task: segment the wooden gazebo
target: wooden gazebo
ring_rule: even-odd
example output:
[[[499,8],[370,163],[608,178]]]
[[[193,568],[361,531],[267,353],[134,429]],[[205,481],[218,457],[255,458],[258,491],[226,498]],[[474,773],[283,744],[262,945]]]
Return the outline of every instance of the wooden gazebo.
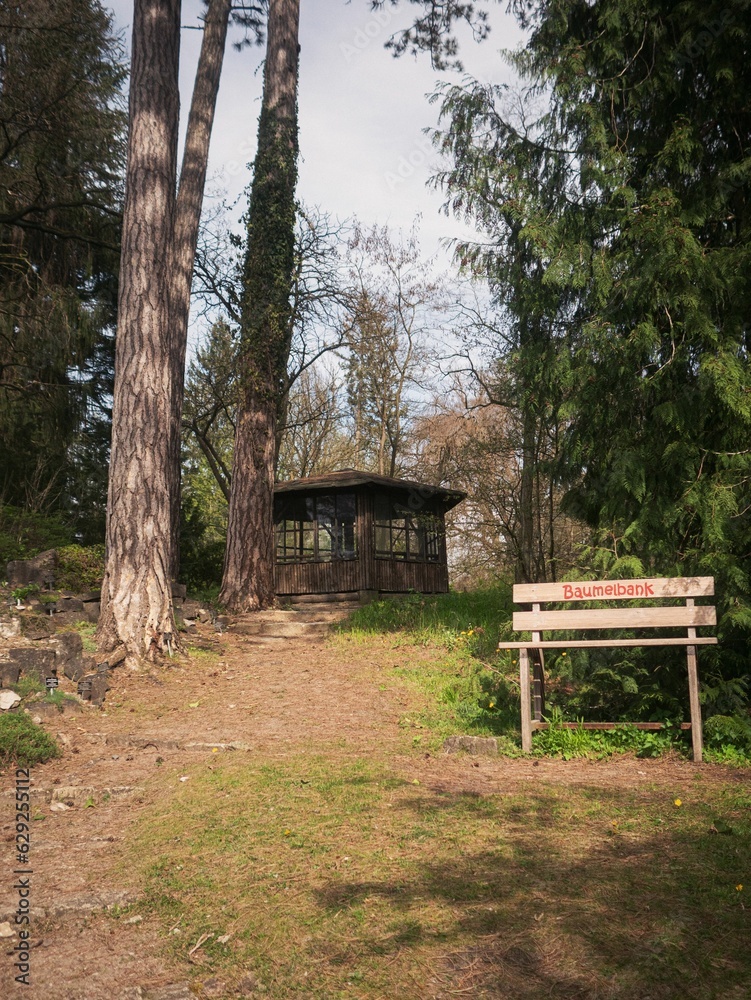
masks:
[[[274,506],[276,538],[275,578],[277,595],[336,594],[370,595],[408,592],[437,593],[449,591],[444,514],[466,497],[463,492],[347,469],[334,473],[276,484]]]

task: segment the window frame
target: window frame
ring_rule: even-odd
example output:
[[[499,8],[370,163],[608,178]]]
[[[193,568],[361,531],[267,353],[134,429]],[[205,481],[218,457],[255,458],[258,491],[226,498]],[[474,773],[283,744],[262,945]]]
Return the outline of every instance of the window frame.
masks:
[[[337,493],[307,494],[294,499],[305,509],[305,516],[275,518],[275,562],[280,565],[341,562],[350,562],[359,559],[358,534],[358,498],[354,491]],[[333,511],[327,517],[321,508],[330,505],[333,500]],[[350,545],[345,544],[345,534],[351,530]],[[345,504],[348,509],[340,510]],[[284,539],[280,547],[280,538]]]
[[[376,560],[390,560],[398,562],[423,563],[432,565],[441,563],[443,549],[441,540],[445,532],[445,527],[439,513],[432,511],[416,514],[398,503],[383,500],[382,512],[378,512],[378,502],[374,511],[373,534],[373,552]],[[384,517],[382,513],[387,502],[391,509],[389,517]]]

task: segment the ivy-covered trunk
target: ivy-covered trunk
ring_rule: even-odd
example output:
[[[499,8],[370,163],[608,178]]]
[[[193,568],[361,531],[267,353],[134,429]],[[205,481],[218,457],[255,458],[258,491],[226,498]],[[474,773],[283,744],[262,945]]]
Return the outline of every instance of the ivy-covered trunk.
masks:
[[[236,435],[228,520],[228,536],[220,601],[232,610],[243,611],[267,607],[274,599],[273,528],[273,499],[276,426],[279,401],[285,389],[290,342],[290,295],[294,261],[295,192],[297,173],[297,100],[299,0],[270,0],[263,97],[248,214],[241,329],[241,396]]]

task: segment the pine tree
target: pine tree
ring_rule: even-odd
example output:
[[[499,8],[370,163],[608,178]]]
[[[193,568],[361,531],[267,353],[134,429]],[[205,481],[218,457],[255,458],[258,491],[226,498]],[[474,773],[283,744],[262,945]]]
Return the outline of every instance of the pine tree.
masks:
[[[112,374],[112,336],[116,298],[125,117],[119,105],[119,91],[125,72],[121,49],[112,32],[111,18],[95,0],[11,3],[0,1],[3,40],[0,50],[0,399],[0,494],[7,503],[64,510],[77,531],[102,532],[103,476],[83,474],[81,468],[106,469],[109,420],[107,410]]]

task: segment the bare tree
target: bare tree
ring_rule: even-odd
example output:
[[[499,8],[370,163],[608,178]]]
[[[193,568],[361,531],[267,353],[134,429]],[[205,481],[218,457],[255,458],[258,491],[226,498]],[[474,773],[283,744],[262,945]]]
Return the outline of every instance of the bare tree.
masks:
[[[435,367],[434,339],[443,305],[439,281],[429,274],[429,264],[421,260],[415,227],[406,240],[396,240],[385,226],[367,230],[357,227],[350,243],[351,282],[355,289],[347,345],[345,375],[353,430],[355,465],[393,476],[402,471],[410,423],[419,413]]]

